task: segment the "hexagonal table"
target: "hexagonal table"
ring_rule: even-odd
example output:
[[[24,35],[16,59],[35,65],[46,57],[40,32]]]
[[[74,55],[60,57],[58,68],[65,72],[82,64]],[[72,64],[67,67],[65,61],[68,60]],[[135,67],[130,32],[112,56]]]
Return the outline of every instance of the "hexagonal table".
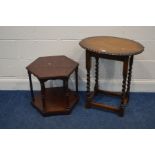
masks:
[[[39,110],[44,116],[54,114],[69,114],[74,106],[77,102],[79,98],[78,93],[78,63],[65,56],[49,56],[45,57],[40,57],[33,62],[29,65],[26,68],[28,72],[32,101],[33,106]],[[40,94],[34,96],[32,80],[31,74],[32,76],[32,74],[36,77],[37,77],[39,81],[41,86],[41,90]],[[56,80],[58,79],[63,80],[63,86],[61,87],[45,88],[45,82],[49,80]],[[74,71],[75,73],[75,81],[76,91],[73,91],[68,88],[68,81],[70,76]]]

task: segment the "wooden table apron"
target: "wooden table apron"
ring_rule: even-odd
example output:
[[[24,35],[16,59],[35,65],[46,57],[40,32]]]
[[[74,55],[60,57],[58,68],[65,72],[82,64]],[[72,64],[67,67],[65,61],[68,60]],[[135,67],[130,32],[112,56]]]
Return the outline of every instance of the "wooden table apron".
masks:
[[[121,56],[109,55],[101,53],[97,53],[86,50],[86,61],[87,79],[87,93],[86,108],[94,107],[95,108],[102,108],[108,110],[112,110],[110,111],[116,112],[121,116],[123,116],[125,107],[127,104],[129,100],[130,85],[131,81],[132,67],[134,55],[128,56]],[[102,59],[109,59],[123,62],[123,70],[122,74],[123,78],[122,87],[122,91],[121,93],[117,92],[112,92],[99,89],[99,82],[98,84],[99,76],[99,61],[100,57]],[[101,103],[97,103],[93,101],[93,96],[97,94],[98,93],[100,93],[108,95],[117,96],[121,97],[121,102],[119,107],[116,107]],[[91,61],[92,57],[94,57],[96,61],[95,68],[95,81],[94,92],[91,92],[90,89],[90,79]]]

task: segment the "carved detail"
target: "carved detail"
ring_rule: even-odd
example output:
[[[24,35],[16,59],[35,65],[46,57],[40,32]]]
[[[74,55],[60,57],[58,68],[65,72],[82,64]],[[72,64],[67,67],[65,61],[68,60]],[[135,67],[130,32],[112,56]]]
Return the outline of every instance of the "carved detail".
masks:
[[[129,100],[130,85],[131,83],[132,70],[133,60],[133,56],[131,56],[129,62],[128,76],[127,88],[127,92],[126,93]]]
[[[99,72],[99,57],[95,57],[96,61],[95,68],[95,84],[94,91],[96,94],[99,86],[98,84]]]
[[[86,52],[86,62],[87,76],[87,100],[86,107],[89,108],[90,106],[91,101],[90,92],[90,76],[91,62],[91,57],[89,53],[90,52]]]
[[[123,74],[122,72],[123,76],[122,89],[121,103],[120,108],[120,116],[123,116],[124,114],[124,110],[125,106],[124,102],[125,104],[126,92],[127,81],[128,69],[128,65],[129,57],[125,58],[125,60],[123,62]]]

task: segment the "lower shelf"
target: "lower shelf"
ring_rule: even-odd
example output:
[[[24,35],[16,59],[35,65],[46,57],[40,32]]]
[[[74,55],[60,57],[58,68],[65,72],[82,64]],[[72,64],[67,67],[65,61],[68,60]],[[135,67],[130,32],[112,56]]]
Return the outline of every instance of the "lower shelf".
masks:
[[[43,109],[43,106],[41,98],[41,94],[35,96],[35,101],[33,102],[33,106],[38,110],[44,115],[61,114],[69,114],[73,108],[76,103],[78,102],[79,98],[78,94],[77,93],[70,90],[69,89],[69,94],[68,101],[67,103],[67,98],[66,98],[64,89],[61,87],[56,87],[54,88],[48,88],[45,90],[46,94],[45,101],[45,109]],[[67,105],[68,103],[68,107],[67,109]]]

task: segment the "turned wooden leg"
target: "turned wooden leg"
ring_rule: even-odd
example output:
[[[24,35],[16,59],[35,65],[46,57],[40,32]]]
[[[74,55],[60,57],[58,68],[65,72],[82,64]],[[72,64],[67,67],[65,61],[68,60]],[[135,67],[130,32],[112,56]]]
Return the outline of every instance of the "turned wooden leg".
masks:
[[[96,94],[98,90],[98,85],[99,71],[99,57],[95,57],[96,61],[95,68],[95,83],[94,90],[94,94]]]
[[[65,78],[63,81],[64,85],[65,95],[66,105],[66,109],[70,109],[69,100],[69,96],[68,83],[68,78]]]
[[[45,103],[46,105],[45,100],[46,94],[45,89],[45,85],[43,80],[40,80],[41,90],[41,96],[43,108],[43,112],[44,111],[46,110],[46,106]]]
[[[91,57],[88,51],[86,51],[86,63],[87,77],[87,89],[86,102],[86,108],[90,108],[91,106],[91,102],[92,98],[91,100],[90,87],[90,76],[91,62]]]
[[[78,66],[75,71],[75,80],[76,92],[78,92]]]
[[[120,116],[124,116],[125,103],[124,105],[125,102],[126,92],[127,75],[128,75],[128,63],[129,57],[128,57],[124,59],[126,60],[123,61],[123,74],[122,72],[123,76],[122,89],[121,102],[119,114]]]
[[[128,103],[129,99],[130,90],[131,80],[132,72],[133,58],[135,57],[131,56],[129,60],[129,64],[128,75],[127,87],[126,96],[127,100],[126,101],[126,105]]]
[[[34,98],[33,87],[31,74],[28,70],[29,82],[30,86],[30,90],[31,94],[32,102],[33,103],[35,99]]]

